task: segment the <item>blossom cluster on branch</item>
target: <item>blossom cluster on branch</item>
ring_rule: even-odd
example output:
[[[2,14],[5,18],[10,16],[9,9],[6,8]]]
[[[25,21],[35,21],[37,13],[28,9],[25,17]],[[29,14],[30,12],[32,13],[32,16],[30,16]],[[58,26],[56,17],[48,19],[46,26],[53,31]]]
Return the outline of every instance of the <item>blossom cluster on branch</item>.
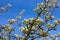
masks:
[[[25,10],[22,10],[17,17],[17,15],[15,19],[10,19],[8,20],[9,24],[6,25],[2,25],[0,26],[0,38],[1,40],[10,40],[13,39],[13,40],[28,40],[29,38],[31,38],[31,40],[35,40],[36,38],[39,38],[39,40],[59,40],[57,38],[60,37],[60,33],[53,35],[51,37],[50,32],[52,29],[53,31],[57,30],[57,25],[59,25],[60,24],[60,19],[55,20],[55,17],[53,16],[53,12],[54,12],[55,8],[59,8],[59,6],[57,5],[58,0],[44,0],[44,2],[40,3],[37,5],[37,8],[34,9],[34,12],[36,12],[37,14],[36,18],[29,18],[29,19],[25,19],[22,21],[22,23],[17,26],[17,27],[14,27],[12,25],[18,22],[19,19],[21,18]],[[19,28],[18,34],[15,34],[16,30],[18,30],[18,29],[15,30],[15,28],[17,28],[18,27]],[[2,10],[7,10],[8,9],[2,8]],[[11,5],[10,4],[8,4],[9,7],[11,7]],[[21,27],[18,27],[20,25],[20,26],[25,26],[21,28]],[[41,18],[42,16],[44,16],[44,18]],[[49,22],[52,21],[53,23]],[[14,34],[11,33],[14,32]]]

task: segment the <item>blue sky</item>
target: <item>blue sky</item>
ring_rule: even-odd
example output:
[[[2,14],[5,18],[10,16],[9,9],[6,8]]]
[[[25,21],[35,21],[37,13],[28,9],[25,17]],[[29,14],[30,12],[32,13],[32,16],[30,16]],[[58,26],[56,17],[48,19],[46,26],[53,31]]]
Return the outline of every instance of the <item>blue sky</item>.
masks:
[[[44,1],[42,0],[0,0],[0,7],[2,7],[8,4],[9,2],[12,6],[12,8],[8,9],[8,11],[7,12],[3,12],[1,16],[0,17],[0,24],[4,25],[2,24],[8,24],[8,19],[14,18],[18,15],[21,10],[25,9],[26,10],[24,14],[20,20],[19,18],[19,22],[20,22],[24,19],[29,18],[33,18],[31,17],[35,18],[37,14],[32,10],[37,7],[37,3],[40,3]],[[57,20],[58,19],[60,18],[60,8],[56,8],[53,14]],[[60,32],[60,27],[58,25],[58,30],[55,32],[54,30],[54,33],[52,32],[53,35],[55,33],[57,32],[57,33]],[[58,5],[60,5],[60,0],[59,0]]]
[[[38,5],[36,4],[42,1],[36,0],[0,0],[1,7],[2,6],[4,6],[8,4],[9,2],[12,6],[12,8],[10,8],[7,12],[3,12],[1,17],[0,16],[0,20],[1,18],[4,19],[2,22],[1,20],[1,24],[4,20],[7,22],[7,19],[11,18],[15,18],[16,16],[17,15],[18,15],[21,10],[25,9],[26,11],[23,16],[25,16],[23,18],[35,17],[36,16],[34,12],[33,13],[33,9]],[[30,15],[30,16],[29,17],[29,15]]]

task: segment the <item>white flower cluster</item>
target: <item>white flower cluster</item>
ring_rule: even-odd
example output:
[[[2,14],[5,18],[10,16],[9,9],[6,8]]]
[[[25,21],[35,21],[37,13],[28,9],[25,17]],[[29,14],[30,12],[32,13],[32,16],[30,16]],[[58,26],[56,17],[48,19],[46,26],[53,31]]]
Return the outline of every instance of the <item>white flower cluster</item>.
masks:
[[[23,22],[25,24],[32,24],[34,22],[34,18],[30,18],[28,19],[24,19]]]
[[[60,24],[60,18],[59,20],[55,20],[54,23],[56,24]]]
[[[1,8],[3,11],[7,11],[8,9],[8,8],[12,7],[11,4],[6,5],[8,6],[2,7]]]
[[[46,25],[47,28],[55,30],[57,29],[55,25],[56,24],[52,24],[48,23]]]
[[[25,24],[32,24],[34,21],[34,24],[33,24],[35,27],[42,24],[43,23],[41,18],[37,18],[36,20],[33,18],[29,18],[31,19],[24,19],[23,22]]]
[[[44,3],[42,3],[37,5],[39,6],[33,10],[35,11],[33,12],[40,13],[44,6],[45,6]]]
[[[11,25],[5,25],[5,28],[4,29],[6,34],[10,34],[8,33],[11,32],[13,29]]]
[[[10,19],[8,20],[10,24],[12,24],[16,22],[16,20],[14,19]]]
[[[45,21],[49,20],[52,19],[50,20],[55,19],[53,18],[55,17],[50,14],[49,14],[45,17]]]
[[[22,32],[27,34],[29,31],[30,30],[26,27],[25,27],[21,28],[21,30]]]
[[[16,18],[17,19],[10,19],[8,20],[10,24],[13,24],[17,22],[19,18],[21,18],[25,10],[22,10]]]

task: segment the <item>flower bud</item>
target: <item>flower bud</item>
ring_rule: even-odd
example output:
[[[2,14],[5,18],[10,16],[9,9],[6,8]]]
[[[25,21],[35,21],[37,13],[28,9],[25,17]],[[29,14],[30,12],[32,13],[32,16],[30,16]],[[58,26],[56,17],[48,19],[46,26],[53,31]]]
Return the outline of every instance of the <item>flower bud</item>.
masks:
[[[15,23],[15,19],[9,19],[9,23],[11,24]]]
[[[23,22],[25,24],[29,24],[29,20],[28,19],[24,19]]]
[[[24,30],[25,32],[25,28],[21,28],[22,33]]]
[[[40,13],[41,10],[39,8],[36,8],[35,7],[34,12],[39,13]]]
[[[51,27],[54,31],[55,30],[57,29],[55,25],[51,25]]]
[[[60,36],[60,33],[56,34],[59,36]]]
[[[37,24],[38,23],[42,23],[42,19],[41,18],[37,18],[39,19],[36,19]]]
[[[45,25],[49,28],[51,28],[51,24],[49,23],[48,23]]]
[[[34,22],[34,18],[30,18],[29,20],[31,24],[32,23]]]
[[[38,4],[39,9],[40,8],[43,8],[45,6],[42,2],[41,4]]]
[[[48,33],[46,32],[42,32],[44,33],[40,34],[40,36],[47,37],[48,35]]]
[[[10,4],[8,4],[8,7],[12,7],[12,5]]]
[[[59,20],[55,20],[54,22],[55,24],[59,24],[58,21]]]
[[[6,11],[6,8],[2,7],[0,8],[4,11]]]

